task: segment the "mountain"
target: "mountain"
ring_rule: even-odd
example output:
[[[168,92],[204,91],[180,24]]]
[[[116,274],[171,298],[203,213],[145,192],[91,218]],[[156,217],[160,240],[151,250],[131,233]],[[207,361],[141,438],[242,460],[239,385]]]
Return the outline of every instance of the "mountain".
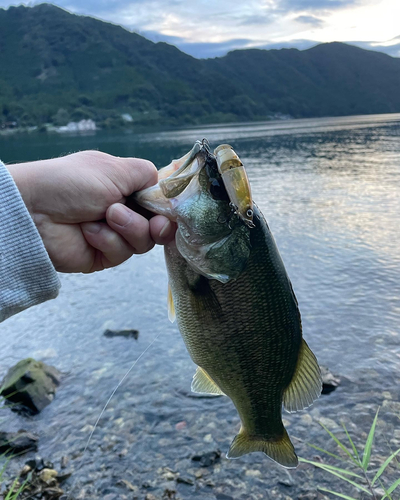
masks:
[[[400,112],[400,59],[340,43],[323,44],[304,51],[293,49],[269,50],[236,50],[220,58],[198,60],[165,43],[154,43],[121,27],[88,17],[75,15],[50,4],[42,4],[34,7],[19,6],[0,10],[0,123],[15,121],[21,125],[49,123],[61,125],[73,120],[92,118],[103,127],[115,127],[123,124],[121,116],[125,112],[133,116],[132,124],[171,125],[263,119],[278,113],[301,117]]]

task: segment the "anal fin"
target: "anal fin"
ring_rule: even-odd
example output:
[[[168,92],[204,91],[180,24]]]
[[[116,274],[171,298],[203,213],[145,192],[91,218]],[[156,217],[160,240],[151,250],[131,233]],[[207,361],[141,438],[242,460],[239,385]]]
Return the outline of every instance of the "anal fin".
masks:
[[[191,388],[192,392],[199,393],[217,395],[226,395],[211,378],[206,371],[199,367],[198,366],[192,381]]]
[[[295,412],[307,408],[320,396],[322,388],[322,382],[320,370],[317,359],[303,339],[295,372],[290,384],[285,390],[283,396],[283,402],[285,409],[289,412]]]
[[[237,435],[234,439],[226,456],[229,459],[233,459],[238,458],[246,454],[259,451],[264,453],[270,458],[284,467],[289,468],[296,468],[298,464],[298,459],[290,439],[285,429],[282,437],[277,439],[265,438],[262,436],[253,436],[248,434],[242,427]]]
[[[175,308],[173,300],[172,292],[170,284],[168,284],[168,293],[167,300],[168,314],[168,318],[172,323],[175,321],[176,317]]]

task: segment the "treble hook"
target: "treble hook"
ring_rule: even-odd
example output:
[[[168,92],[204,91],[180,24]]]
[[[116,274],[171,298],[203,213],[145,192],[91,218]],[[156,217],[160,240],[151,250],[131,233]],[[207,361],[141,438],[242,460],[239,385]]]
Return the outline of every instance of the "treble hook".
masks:
[[[210,145],[208,140],[206,139],[208,138],[203,138],[201,142],[201,144],[207,152],[207,153],[211,153]]]

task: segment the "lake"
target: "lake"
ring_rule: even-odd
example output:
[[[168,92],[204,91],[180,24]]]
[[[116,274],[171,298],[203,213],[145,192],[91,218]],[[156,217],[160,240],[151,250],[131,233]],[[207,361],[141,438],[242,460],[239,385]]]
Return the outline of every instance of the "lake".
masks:
[[[232,145],[246,166],[255,200],[263,212],[278,245],[300,305],[304,336],[321,363],[343,378],[339,389],[322,397],[310,408],[297,414],[284,414],[285,423],[299,455],[312,460],[317,453],[306,442],[338,451],[318,422],[325,422],[332,430],[343,420],[357,443],[364,442],[377,407],[381,407],[374,452],[377,464],[400,446],[400,114],[293,120],[190,128],[184,130],[135,134],[99,132],[89,136],[29,135],[0,136],[0,158],[6,162],[27,161],[92,148],[116,155],[148,158],[160,167],[187,152],[196,140],[207,137],[212,147],[226,142]],[[15,316],[1,325],[0,377],[21,358],[34,357],[57,367],[65,375],[54,402],[38,416],[26,419],[3,409],[0,413],[4,430],[28,429],[40,434],[40,455],[59,465],[62,455],[69,458],[69,469],[74,471],[65,488],[76,498],[94,499],[167,498],[232,499],[297,498],[315,491],[316,485],[333,487],[331,477],[304,464],[289,473],[258,453],[230,462],[223,457],[239,427],[238,417],[232,403],[225,398],[203,398],[189,393],[194,368],[175,325],[167,321],[167,280],[162,249],[158,247],[146,255],[137,256],[117,268],[92,275],[61,275],[62,288],[58,298]],[[155,343],[133,369],[109,404],[82,459],[82,452],[92,428],[110,394],[137,357],[157,337]],[[105,329],[135,328],[140,331],[139,339],[107,338],[102,335]],[[192,457],[217,450],[224,452],[215,464],[203,468]],[[357,495],[350,485],[334,484],[334,489],[350,495]],[[400,476],[393,467],[388,469],[389,479]],[[188,481],[176,481],[177,474]]]

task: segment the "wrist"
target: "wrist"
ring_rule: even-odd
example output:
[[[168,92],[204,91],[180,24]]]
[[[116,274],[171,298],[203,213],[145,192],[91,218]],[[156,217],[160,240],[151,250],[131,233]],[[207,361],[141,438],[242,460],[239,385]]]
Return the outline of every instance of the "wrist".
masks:
[[[32,203],[33,179],[31,179],[28,171],[29,167],[25,163],[21,164],[7,165],[6,167],[13,179],[20,193],[21,197],[25,204],[30,214],[32,215],[33,211]]]

